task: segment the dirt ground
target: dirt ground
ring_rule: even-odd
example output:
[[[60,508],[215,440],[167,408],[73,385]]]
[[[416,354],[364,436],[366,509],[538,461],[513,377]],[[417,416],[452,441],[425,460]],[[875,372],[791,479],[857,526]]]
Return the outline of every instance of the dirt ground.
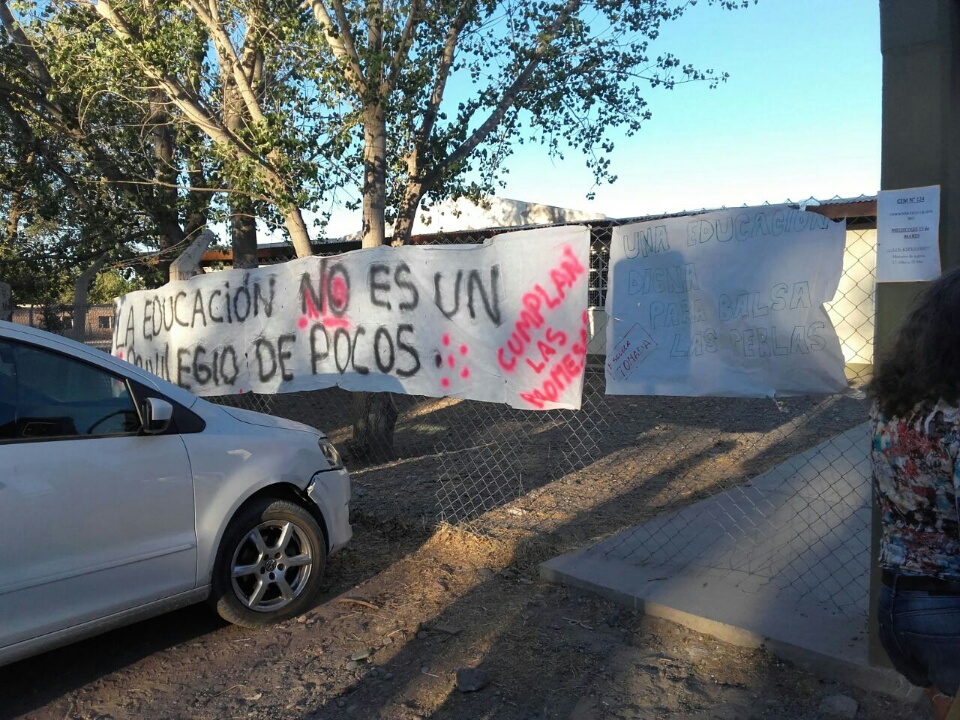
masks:
[[[406,406],[397,431],[398,460],[382,465],[354,465],[354,541],[329,563],[321,602],[304,616],[261,632],[224,625],[203,606],[189,608],[0,669],[0,717],[42,720],[148,718],[314,718],[565,720],[687,718],[802,720],[829,717],[829,703],[857,704],[856,717],[865,720],[918,720],[927,716],[913,706],[818,678],[759,650],[744,650],[663,621],[642,617],[588,593],[546,584],[537,579],[537,563],[660,513],[746,481],[787,456],[863,421],[866,412],[863,399],[854,395],[823,400],[741,401],[618,398],[575,415],[542,414],[533,421],[504,410],[445,400]],[[349,431],[328,414],[326,425],[340,442]],[[305,409],[268,408],[304,419]]]
[[[10,666],[0,671],[1,716],[15,718],[104,720],[126,718],[339,718],[430,719],[485,718],[520,720],[627,718],[745,718],[798,719],[830,717],[819,712],[823,700],[840,694],[860,704],[856,717],[867,720],[923,718],[910,706],[823,680],[758,650],[743,650],[663,621],[643,618],[592,595],[538,582],[529,566],[513,564],[499,543],[449,530],[417,538],[360,522],[354,547],[332,562],[323,602],[304,616],[262,633],[224,625],[202,607],[190,608]],[[463,668],[479,668],[489,683],[477,692],[457,691],[456,672]]]

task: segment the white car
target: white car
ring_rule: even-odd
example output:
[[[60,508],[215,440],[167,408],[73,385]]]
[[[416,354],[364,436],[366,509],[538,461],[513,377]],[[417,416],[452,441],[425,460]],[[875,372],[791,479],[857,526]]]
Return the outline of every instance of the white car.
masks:
[[[309,426],[259,413],[215,405],[105,353],[49,333],[0,321],[0,524],[7,538],[0,562],[0,665],[156,614],[206,599],[225,620],[249,627],[261,627],[304,611],[314,603],[327,557],[345,546],[352,534],[348,516],[350,481],[334,445],[319,431]]]

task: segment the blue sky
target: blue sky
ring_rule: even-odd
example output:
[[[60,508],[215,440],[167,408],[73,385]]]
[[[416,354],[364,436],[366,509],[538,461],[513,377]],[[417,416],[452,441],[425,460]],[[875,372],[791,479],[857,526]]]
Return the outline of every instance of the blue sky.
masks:
[[[879,2],[870,0],[763,0],[746,10],[726,12],[702,0],[679,21],[666,25],[650,54],[671,51],[684,62],[730,73],[730,80],[711,91],[706,84],[687,84],[670,91],[653,89],[646,95],[654,116],[635,137],[617,141],[611,168],[619,178],[615,184],[593,187],[593,179],[577,152],[568,152],[564,162],[551,160],[543,149],[524,146],[509,161],[508,185],[498,196],[597,212],[616,217],[747,204],[876,193],[880,184],[881,57],[879,45]],[[360,229],[357,216],[338,212],[328,234],[332,236]],[[585,197],[592,188],[597,194],[592,202]]]

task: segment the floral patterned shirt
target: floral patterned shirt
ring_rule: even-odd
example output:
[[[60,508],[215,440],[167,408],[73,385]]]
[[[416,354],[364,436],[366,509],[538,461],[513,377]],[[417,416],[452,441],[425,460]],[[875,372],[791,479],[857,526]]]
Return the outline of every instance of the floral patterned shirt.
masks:
[[[882,511],[881,566],[910,574],[960,579],[960,529],[958,501],[960,494],[960,467],[957,462],[960,451],[960,408],[941,402],[921,402],[905,417],[885,418],[875,406],[872,413],[873,437],[871,453],[875,487]]]

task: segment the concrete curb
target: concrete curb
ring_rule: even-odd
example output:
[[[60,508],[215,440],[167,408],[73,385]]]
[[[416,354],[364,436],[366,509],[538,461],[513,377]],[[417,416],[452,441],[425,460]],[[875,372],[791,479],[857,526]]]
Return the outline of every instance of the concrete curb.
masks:
[[[540,566],[540,577],[546,581],[585,589],[645,614],[665,619],[738,646],[763,649],[808,671],[873,692],[880,692],[908,701],[918,699],[920,692],[892,669],[872,667],[867,663],[866,618],[858,619],[832,613],[816,603],[793,602],[777,593],[746,593],[716,577],[704,581],[702,572],[660,567],[642,568],[585,551],[579,551],[550,560]]]

